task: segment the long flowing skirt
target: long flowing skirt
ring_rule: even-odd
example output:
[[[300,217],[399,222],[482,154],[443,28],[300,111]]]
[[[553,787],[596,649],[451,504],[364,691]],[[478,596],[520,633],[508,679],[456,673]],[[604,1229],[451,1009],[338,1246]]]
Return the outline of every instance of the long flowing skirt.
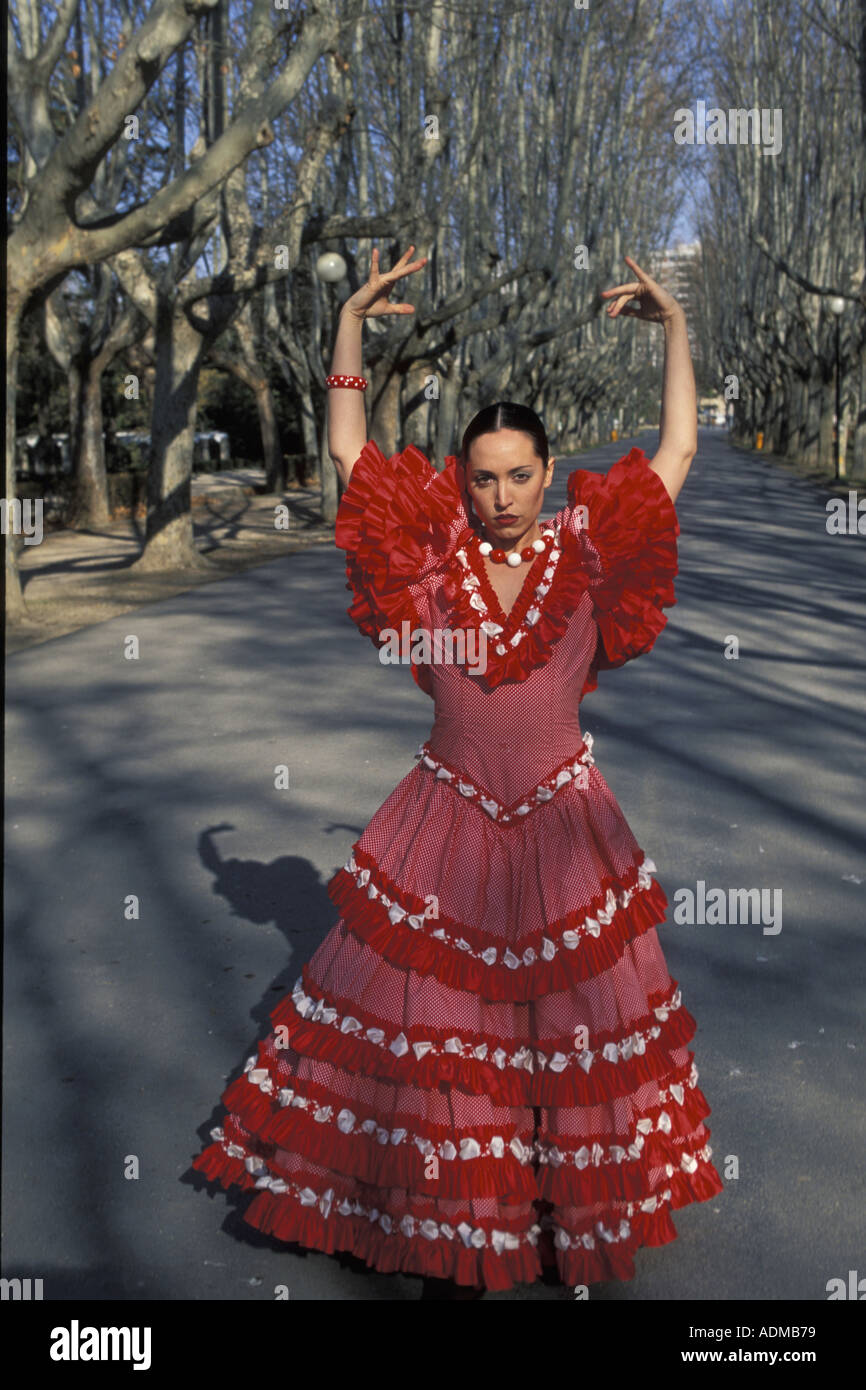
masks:
[[[635,1250],[676,1239],[672,1211],[721,1192],[704,1122],[709,1111],[689,1044],[697,1028],[666,965],[655,927],[664,921],[668,903],[605,781],[595,767],[518,821],[504,824],[484,815],[422,761],[394,788],[327,887],[340,917],[271,1015],[272,1029],[222,1095],[226,1116],[192,1166],[223,1186],[255,1191],[243,1219],[278,1239],[325,1252],[350,1251],[379,1271],[432,1275],[502,1291],[538,1279],[549,1264],[569,1286],[633,1278]]]

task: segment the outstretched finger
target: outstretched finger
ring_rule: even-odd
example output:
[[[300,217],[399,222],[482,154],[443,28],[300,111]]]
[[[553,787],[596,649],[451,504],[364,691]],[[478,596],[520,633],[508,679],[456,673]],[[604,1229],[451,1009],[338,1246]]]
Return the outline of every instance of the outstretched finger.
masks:
[[[398,271],[392,271],[391,274],[395,280],[402,278],[414,272],[424,266],[427,262],[428,258],[424,257],[410,264]]]
[[[641,278],[644,284],[655,287],[656,283],[648,273],[644,270],[630,257],[624,255],[624,259]]]
[[[396,280],[412,273],[427,263],[428,257],[423,257],[409,264],[403,264],[415,248],[413,244],[396,263],[389,274],[392,279]]]
[[[622,284],[601,292],[602,297],[606,297],[625,294],[630,295],[636,294],[641,287],[640,281],[629,284]]]
[[[406,251],[400,256],[391,269],[391,274],[395,273],[407,260],[415,248],[414,245],[410,245]]]
[[[626,291],[614,303],[607,306],[607,311],[610,317],[615,317],[625,310],[630,300],[637,297],[636,292]]]

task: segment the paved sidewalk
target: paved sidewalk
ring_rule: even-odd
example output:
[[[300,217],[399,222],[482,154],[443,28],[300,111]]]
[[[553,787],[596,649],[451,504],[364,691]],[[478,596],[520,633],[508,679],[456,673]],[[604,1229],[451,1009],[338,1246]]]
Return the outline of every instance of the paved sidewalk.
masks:
[[[279,1282],[294,1300],[417,1300],[418,1280],[374,1274],[351,1260],[294,1252],[252,1232],[224,1192],[211,1196],[190,1164],[221,1115],[218,1096],[268,1030],[268,1016],[337,917],[324,887],[429,732],[433,708],[405,669],[385,667],[349,621],[342,554],[330,543],[236,573],[10,655],[7,661],[3,1275],[44,1278],[45,1299],[272,1301]],[[866,538],[827,535],[823,493],[707,431],[678,506],[681,533],[678,601],[652,655],[608,673],[581,707],[597,761],[672,902],[680,886],[782,888],[784,924],[777,936],[747,925],[659,927],[665,958],[699,1027],[693,1043],[723,1195],[673,1214],[679,1240],[637,1253],[634,1281],[593,1287],[594,1300],[825,1300],[827,1280],[863,1268],[864,1036],[863,1003],[866,882],[863,812]],[[572,1291],[538,1285],[487,1296],[487,1301],[571,1301]],[[642,437],[597,450],[578,465],[605,469]],[[562,459],[545,515],[563,504],[568,463]],[[289,767],[289,790],[276,791],[274,768]],[[732,634],[740,640],[739,660],[723,656]],[[132,1154],[140,1164],[137,1181],[124,1176]],[[138,659],[125,657],[128,636],[138,638]]]
[[[6,625],[6,651],[15,652],[201,585],[224,579],[226,575],[314,545],[333,545],[333,525],[320,521],[320,489],[289,489],[277,495],[258,492],[265,484],[264,469],[253,468],[194,474],[191,485],[193,530],[196,547],[209,563],[200,570],[181,569],[141,574],[132,567],[142,550],[144,518],[120,517],[94,531],[62,529],[46,530],[39,545],[22,545],[19,560],[23,591],[28,608],[28,621]],[[274,529],[275,507],[284,503],[290,510],[290,523],[286,531]]]

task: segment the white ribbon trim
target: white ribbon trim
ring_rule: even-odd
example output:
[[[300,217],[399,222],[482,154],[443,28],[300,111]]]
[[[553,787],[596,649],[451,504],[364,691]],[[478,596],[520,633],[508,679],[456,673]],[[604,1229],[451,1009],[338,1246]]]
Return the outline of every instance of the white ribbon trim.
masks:
[[[574,951],[584,936],[600,937],[602,926],[610,925],[618,908],[625,908],[637,894],[648,890],[652,884],[651,874],[656,870],[656,864],[646,856],[638,868],[638,883],[616,895],[609,887],[604,905],[596,917],[588,916],[575,928],[564,929],[557,943],[553,938],[542,935],[538,954],[534,947],[527,947],[519,958],[508,946],[503,952],[501,963],[512,970],[531,967],[539,957],[550,962],[560,950]],[[456,938],[436,923],[438,919],[427,918],[421,913],[410,913],[409,908],[391,899],[371,879],[369,870],[361,870],[351,855],[343,868],[355,877],[356,887],[370,898],[377,898],[388,911],[389,919],[394,925],[406,919],[413,930],[428,930],[429,935],[489,966],[497,964],[501,947],[489,946],[482,950],[473,948],[462,936]]]
[[[283,1195],[305,1207],[316,1207],[326,1219],[334,1212],[346,1217],[359,1216],[379,1225],[386,1235],[401,1235],[408,1239],[420,1236],[431,1241],[436,1239],[461,1240],[466,1248],[491,1249],[497,1254],[518,1249],[523,1242],[535,1246],[543,1228],[553,1229],[555,1246],[561,1250],[583,1248],[594,1251],[597,1239],[611,1244],[627,1240],[632,1233],[628,1219],[638,1212],[653,1213],[673,1196],[670,1187],[639,1202],[629,1202],[616,1230],[609,1228],[600,1220],[594,1223],[592,1232],[568,1233],[547,1214],[523,1232],[486,1231],[463,1221],[455,1229],[448,1223],[428,1219],[421,1221],[410,1214],[404,1214],[396,1228],[393,1216],[376,1208],[367,1208],[357,1199],[344,1198],[335,1204],[335,1190],[330,1187],[321,1193],[270,1173],[263,1161],[256,1155],[250,1155],[238,1145],[226,1145],[223,1141],[225,1151],[238,1150],[249,1172],[258,1174],[255,1184],[256,1189],[269,1189],[274,1195]],[[698,1167],[697,1158],[709,1157],[711,1150],[707,1146],[695,1156],[684,1155],[682,1166],[691,1173]],[[674,1169],[668,1164],[668,1177]]]
[[[423,742],[413,756],[420,761],[418,766],[425,766],[434,772],[436,778],[453,784],[456,777],[456,788],[465,798],[477,801],[494,822],[508,824],[552,799],[556,792],[573,782],[581,791],[589,787],[589,768],[596,762],[592,755],[593,737],[590,732],[584,735],[582,751],[574,761],[550,774],[532,792],[522,796],[513,805],[506,805],[483,793],[473,785],[467,774],[447,768]]]
[[[559,546],[561,523],[557,523],[554,528],[543,531],[543,535],[553,535],[554,543],[549,553],[549,562],[543,573],[542,580],[534,590],[538,603],[530,607],[508,643],[511,648],[515,647],[527,636],[527,629],[533,627],[540,619],[542,601],[549,590],[562,552]],[[464,572],[460,585],[469,595],[469,604],[479,615],[481,619],[479,626],[490,637],[496,636],[504,630],[491,619],[488,608],[480,589],[480,581],[471,568],[466,548],[462,548],[454,553]],[[508,648],[500,642],[493,647],[497,655],[504,656]]]
[[[550,1214],[545,1214],[540,1221],[521,1233],[494,1230],[488,1233],[463,1221],[454,1229],[446,1222],[437,1223],[431,1219],[421,1221],[409,1214],[403,1215],[396,1230],[393,1217],[374,1208],[365,1208],[359,1200],[344,1198],[334,1207],[335,1190],[330,1187],[320,1194],[280,1176],[271,1174],[264,1160],[236,1143],[226,1143],[224,1131],[215,1127],[210,1134],[229,1156],[243,1159],[245,1168],[256,1177],[255,1188],[270,1190],[273,1195],[284,1195],[307,1207],[316,1206],[326,1219],[333,1210],[344,1216],[358,1215],[378,1223],[387,1235],[400,1234],[409,1239],[419,1235],[427,1239],[461,1240],[466,1248],[490,1248],[497,1254],[518,1249],[523,1241],[535,1247],[542,1229],[549,1228],[554,1231],[554,1243],[560,1251],[582,1247],[589,1250],[597,1248],[592,1232],[570,1233],[559,1226]],[[625,1217],[633,1217],[637,1211],[649,1213],[656,1211],[673,1195],[668,1188],[641,1201],[626,1204]],[[608,1244],[628,1239],[631,1233],[629,1222],[623,1216],[615,1232],[598,1220],[593,1227],[596,1236]],[[680,1166],[689,1175],[697,1170],[700,1160],[709,1161],[713,1151],[708,1144],[693,1155],[682,1154]],[[667,1177],[673,1176],[674,1167],[666,1164]],[[523,1147],[515,1137],[511,1146]]]
[[[500,1045],[489,1059],[501,1070],[507,1065],[533,1073],[536,1066],[542,1071],[547,1068],[558,1074],[574,1063],[588,1073],[598,1053],[590,1049],[572,1049],[567,1054],[557,1050],[551,1056],[539,1048],[531,1049],[523,1044],[510,1058]],[[645,1053],[647,1043],[661,1034],[661,1027],[654,1025],[643,1031],[637,1030],[619,1041],[605,1044],[600,1053],[604,1060],[614,1063]],[[474,1057],[485,1060],[489,1043],[471,1044],[454,1035],[441,1044],[429,1039],[429,1052],[435,1056],[455,1054],[465,1059]],[[409,1042],[402,1030],[388,1043],[383,1029],[369,1028],[360,1036],[377,1046],[386,1047],[397,1056],[404,1056],[411,1050]],[[315,1014],[321,1001],[305,994],[301,975],[296,982],[291,996],[297,1012],[305,1019]],[[339,1032],[360,1031],[364,1025],[349,1014],[340,1022],[335,1009],[321,1009],[318,1021],[325,1025],[326,1014],[335,1014],[327,1026],[336,1027]],[[679,985],[670,998],[652,1010],[662,1022],[681,1006],[681,990]]]
[[[446,1222],[437,1223],[431,1219],[421,1221],[409,1214],[404,1215],[395,1230],[393,1217],[374,1208],[366,1208],[356,1199],[344,1198],[334,1206],[335,1190],[329,1187],[321,1195],[309,1187],[301,1188],[297,1183],[271,1174],[263,1160],[258,1155],[249,1155],[239,1144],[227,1145],[219,1130],[221,1146],[232,1156],[243,1157],[248,1171],[258,1175],[255,1184],[256,1189],[269,1189],[273,1194],[284,1195],[306,1207],[316,1206],[324,1217],[328,1217],[332,1210],[344,1216],[358,1215],[379,1224],[387,1235],[401,1234],[408,1239],[418,1235],[428,1239],[461,1240],[467,1248],[491,1248],[497,1254],[518,1249],[522,1243],[536,1244],[541,1230],[537,1223],[520,1234],[495,1230],[488,1232],[463,1222],[454,1229]]]

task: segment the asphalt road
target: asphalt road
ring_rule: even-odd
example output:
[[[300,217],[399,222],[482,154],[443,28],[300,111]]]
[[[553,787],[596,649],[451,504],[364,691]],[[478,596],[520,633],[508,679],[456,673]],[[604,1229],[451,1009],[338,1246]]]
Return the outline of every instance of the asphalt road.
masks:
[[[417,1300],[418,1280],[374,1274],[351,1260],[293,1252],[253,1232],[225,1192],[212,1197],[189,1165],[221,1113],[218,1096],[267,1030],[269,1014],[336,918],[324,887],[429,732],[433,707],[403,668],[386,668],[347,619],[342,552],[321,547],[272,562],[13,655],[7,662],[3,1275],[43,1278],[45,1299],[272,1300],[274,1283],[288,1283],[291,1299]],[[672,902],[679,887],[781,889],[783,929],[770,935],[757,923],[661,926],[659,939],[699,1029],[693,1043],[724,1195],[674,1214],[679,1240],[637,1253],[635,1280],[592,1290],[602,1300],[825,1300],[827,1280],[866,1270],[863,1205],[866,846],[863,814],[866,536],[827,534],[824,493],[707,430],[678,507],[681,528],[678,603],[652,655],[603,676],[581,711],[598,762]],[[492,1301],[550,1301],[573,1295],[540,1284],[486,1297]],[[605,467],[629,449],[630,440],[581,458],[580,466]],[[561,461],[546,515],[565,501],[566,460]],[[289,790],[274,789],[275,765],[289,767]],[[739,659],[723,656],[729,635],[739,638]],[[139,641],[138,659],[123,655],[131,636]]]

